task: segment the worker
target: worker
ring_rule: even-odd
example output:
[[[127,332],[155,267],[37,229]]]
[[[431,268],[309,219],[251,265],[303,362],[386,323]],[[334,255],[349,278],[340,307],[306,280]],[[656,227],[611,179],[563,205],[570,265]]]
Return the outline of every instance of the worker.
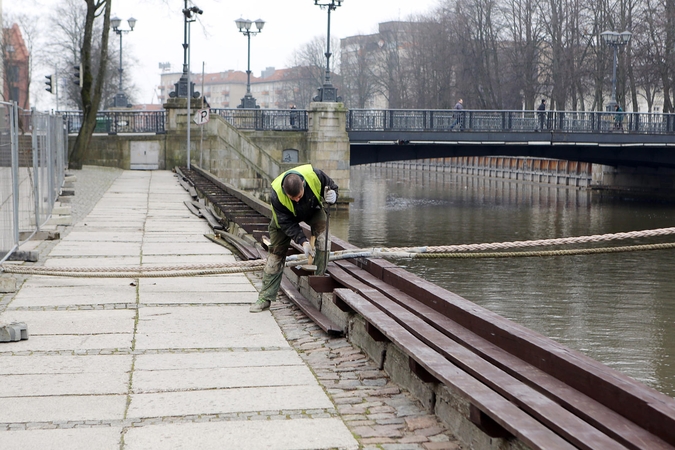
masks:
[[[338,187],[335,182],[322,171],[306,164],[284,172],[271,183],[271,201],[273,216],[268,227],[270,242],[268,249],[269,254],[263,273],[262,287],[259,293],[257,301],[250,306],[250,312],[255,313],[266,310],[276,298],[282,279],[286,256],[291,240],[302,246],[306,257],[314,252],[299,223],[303,221],[311,227],[311,235],[316,238],[315,265],[317,266],[316,273],[321,274],[325,272],[328,255],[324,249],[328,249],[325,233],[327,216],[323,208],[323,201],[330,204],[336,203]]]

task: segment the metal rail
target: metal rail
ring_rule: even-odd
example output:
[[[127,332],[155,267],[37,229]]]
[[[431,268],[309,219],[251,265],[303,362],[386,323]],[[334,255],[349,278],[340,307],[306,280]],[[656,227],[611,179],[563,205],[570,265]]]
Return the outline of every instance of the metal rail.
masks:
[[[306,110],[289,109],[285,110],[257,109],[228,109],[212,108],[211,112],[220,116],[237,129],[263,131],[307,131],[308,127],[308,114]]]
[[[94,133],[106,133],[112,135],[122,133],[145,133],[164,134],[166,131],[166,110],[158,111],[98,111]],[[82,125],[83,115],[81,111],[60,111],[56,114],[62,114],[65,119],[68,133],[71,134],[78,133]]]

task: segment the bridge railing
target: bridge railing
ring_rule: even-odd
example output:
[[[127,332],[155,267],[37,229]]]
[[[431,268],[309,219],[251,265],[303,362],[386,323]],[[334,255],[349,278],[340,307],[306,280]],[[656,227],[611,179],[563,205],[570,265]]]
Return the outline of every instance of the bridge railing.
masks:
[[[166,110],[152,111],[135,110],[129,111],[98,111],[94,133],[105,133],[109,134],[128,133],[148,133],[161,134],[165,133],[166,114]],[[78,133],[82,125],[83,116],[82,111],[59,111],[56,113],[64,116],[69,134]]]
[[[270,130],[279,131],[306,131],[308,122],[308,114],[306,110],[289,109],[282,110],[262,109],[244,109],[236,108],[230,109],[212,108],[210,113],[220,115],[229,123],[238,129],[262,131]]]
[[[675,134],[675,114],[580,111],[540,111],[508,110],[376,110],[355,109],[347,111],[347,131],[444,131],[499,132],[553,131],[573,133],[622,132],[657,134]]]

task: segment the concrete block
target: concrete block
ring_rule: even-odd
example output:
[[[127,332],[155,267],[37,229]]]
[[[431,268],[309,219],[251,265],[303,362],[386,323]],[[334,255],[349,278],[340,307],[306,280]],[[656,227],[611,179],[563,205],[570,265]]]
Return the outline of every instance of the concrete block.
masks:
[[[378,341],[371,337],[366,328],[366,321],[360,316],[354,315],[349,323],[348,341],[362,349],[378,366],[381,371],[384,367],[384,363],[386,358],[386,351],[388,342],[384,341]],[[338,309],[337,306],[333,305]]]
[[[324,294],[325,296],[322,302],[322,307],[321,312],[325,315],[334,323],[341,328],[344,332],[348,334],[349,323],[354,313],[350,312],[344,312],[337,307],[333,301],[332,293],[328,294]]]
[[[71,204],[66,206],[55,206],[52,210],[52,214],[55,215],[70,215],[71,213],[72,208]]]
[[[52,216],[46,223],[46,225],[72,225],[72,216],[68,215],[63,215],[65,216]]]
[[[0,327],[0,342],[15,342],[28,339],[28,333],[26,324],[22,322],[14,322]]]
[[[525,450],[530,448],[515,438],[508,439],[502,438],[492,438],[486,434],[470,421],[470,402],[460,393],[456,392],[450,387],[440,384],[436,390],[436,401],[434,411],[435,415],[444,423],[453,434],[469,448],[477,448],[491,450]]]
[[[73,182],[77,181],[77,176],[73,175],[67,175],[64,177],[64,181],[67,182]]]
[[[16,279],[10,275],[0,275],[0,293],[12,293],[17,291]]]
[[[62,198],[63,197],[67,197],[76,195],[74,189],[68,189],[62,188],[59,195],[59,201],[63,201]]]
[[[392,381],[408,390],[428,411],[433,411],[435,402],[435,385],[423,382],[420,378],[411,371],[409,367],[409,357],[394,345],[395,344],[387,344],[386,353],[384,364],[384,369],[389,375]]]

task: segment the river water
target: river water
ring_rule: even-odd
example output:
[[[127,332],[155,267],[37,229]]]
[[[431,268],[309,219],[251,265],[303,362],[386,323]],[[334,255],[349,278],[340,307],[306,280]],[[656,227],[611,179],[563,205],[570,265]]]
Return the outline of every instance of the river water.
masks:
[[[670,396],[675,394],[675,249],[666,250],[590,255],[494,259],[428,259],[396,261],[408,270],[490,310],[581,352]],[[557,238],[622,232],[675,226],[675,205],[601,198],[597,193],[548,185],[531,184],[437,172],[358,166],[351,170],[351,187],[354,200],[348,212],[340,211],[331,216],[330,232],[358,246],[430,246]],[[600,246],[614,246],[674,241],[675,236],[606,243]],[[548,247],[533,250],[559,249]]]

